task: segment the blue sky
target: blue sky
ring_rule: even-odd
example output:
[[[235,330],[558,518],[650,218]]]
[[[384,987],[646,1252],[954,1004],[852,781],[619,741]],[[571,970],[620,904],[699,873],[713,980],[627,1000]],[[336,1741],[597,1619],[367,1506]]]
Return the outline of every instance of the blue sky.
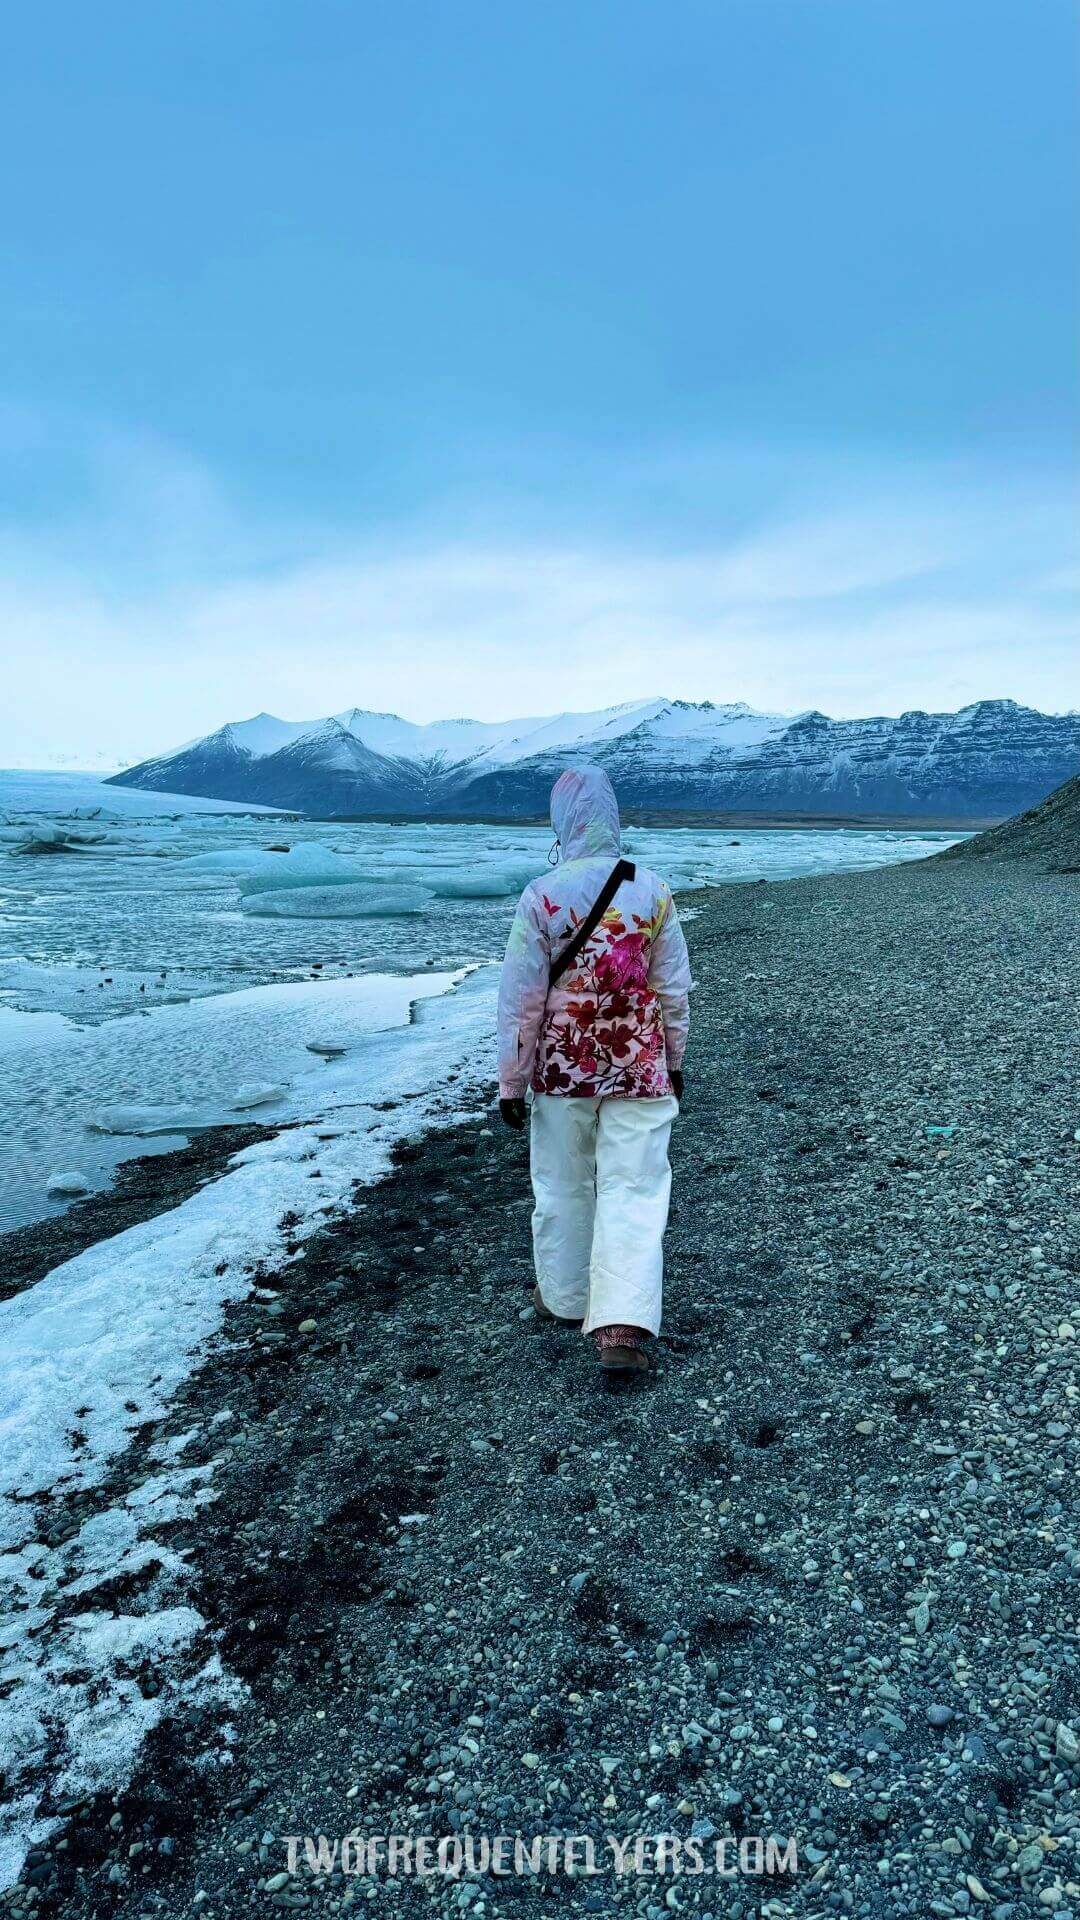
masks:
[[[1080,703],[1075,535],[1077,124],[1075,15],[1066,0],[675,0],[556,0],[102,4],[12,14],[0,93],[7,200],[0,268],[0,613],[16,662],[0,760],[141,755],[263,706],[296,717],[360,703],[423,718],[595,706],[655,692],[847,713],[942,707],[1002,693],[1055,709]]]

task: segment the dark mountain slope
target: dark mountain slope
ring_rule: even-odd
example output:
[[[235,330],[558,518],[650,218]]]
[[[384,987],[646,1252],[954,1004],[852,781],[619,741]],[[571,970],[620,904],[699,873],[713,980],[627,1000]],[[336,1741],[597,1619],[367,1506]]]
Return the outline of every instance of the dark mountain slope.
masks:
[[[1026,858],[1042,860],[1054,871],[1080,872],[1080,779],[1079,775],[1058,788],[1037,806],[968,841],[949,849],[944,857],[970,859],[1005,859]]]

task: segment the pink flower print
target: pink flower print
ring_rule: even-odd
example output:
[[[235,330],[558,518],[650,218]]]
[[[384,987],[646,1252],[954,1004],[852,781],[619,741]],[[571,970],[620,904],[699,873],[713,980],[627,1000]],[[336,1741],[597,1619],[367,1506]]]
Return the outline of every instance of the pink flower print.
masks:
[[[596,979],[607,989],[647,987],[648,979],[644,955],[645,937],[641,932],[619,938],[597,960],[595,967]]]
[[[566,1040],[563,1049],[569,1059],[583,1074],[590,1076],[595,1073],[597,1062],[596,1047],[592,1035],[582,1033]]]

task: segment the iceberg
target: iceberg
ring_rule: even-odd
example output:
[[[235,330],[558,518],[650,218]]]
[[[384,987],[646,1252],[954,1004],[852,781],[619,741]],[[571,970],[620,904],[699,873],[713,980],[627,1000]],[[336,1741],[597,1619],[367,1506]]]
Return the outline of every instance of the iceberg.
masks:
[[[486,899],[501,898],[518,894],[537,876],[536,867],[519,864],[504,865],[495,862],[474,867],[445,871],[434,870],[426,879],[436,897],[454,899]]]
[[[258,870],[271,858],[277,858],[260,849],[241,846],[233,848],[216,850],[193,856],[184,857],[177,860],[177,869],[181,874],[218,873],[230,877]]]
[[[275,917],[347,918],[420,911],[424,901],[433,898],[492,900],[516,894],[537,875],[536,864],[518,859],[481,860],[474,864],[419,857],[414,847],[404,859],[388,858],[385,850],[369,847],[360,861],[313,842],[302,842],[282,851],[242,846],[199,855],[181,862],[184,874],[221,874],[237,884],[244,911]],[[266,896],[283,896],[299,890],[326,893],[331,889],[348,889],[351,897],[328,912],[326,905],[250,905]],[[359,889],[373,889],[371,904],[361,903]],[[402,898],[402,888],[412,896],[408,903]]]
[[[236,848],[199,856],[182,862],[185,872],[220,873],[236,881],[244,914],[271,919],[348,919],[419,914],[433,897],[434,884],[419,884],[419,872],[408,874],[408,885],[397,884],[395,867],[380,866],[376,871],[367,870],[359,863],[316,843],[301,843],[282,853],[259,848]]]
[[[286,889],[360,884],[370,879],[370,875],[356,862],[332,850],[313,843],[300,843],[285,854],[264,853],[263,862],[238,877],[238,885],[243,896]]]
[[[37,832],[21,839],[10,848],[13,855],[32,856],[78,853],[96,848],[108,841],[107,833],[74,833],[55,825],[40,828]]]
[[[265,848],[239,847],[210,852],[185,859],[181,864],[184,873],[219,873],[234,879],[244,895],[291,888],[362,883],[366,877],[363,868],[341,855],[316,843],[302,842],[283,852],[275,852]]]
[[[385,886],[371,880],[344,885],[287,887],[245,896],[241,902],[244,913],[253,917],[275,918],[348,919],[374,917],[395,917],[422,913],[434,895],[429,887]]]

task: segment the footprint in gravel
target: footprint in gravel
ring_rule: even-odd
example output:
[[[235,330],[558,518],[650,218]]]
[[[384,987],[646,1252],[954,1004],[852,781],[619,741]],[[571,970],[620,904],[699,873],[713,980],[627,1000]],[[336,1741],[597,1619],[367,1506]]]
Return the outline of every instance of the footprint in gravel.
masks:
[[[715,1652],[734,1642],[747,1639],[758,1625],[757,1616],[749,1604],[733,1595],[716,1596],[712,1604],[692,1621],[689,1630],[689,1647],[692,1653],[708,1653]]]
[[[630,1596],[615,1583],[591,1574],[573,1597],[572,1610],[580,1626],[587,1631],[616,1627],[625,1639],[635,1641],[642,1639],[649,1631],[648,1622],[642,1618]]]
[[[568,1723],[564,1715],[557,1708],[545,1706],[538,1709],[533,1724],[533,1741],[540,1750],[551,1752],[565,1746],[568,1732]]]
[[[695,1450],[701,1466],[709,1474],[714,1474],[718,1477],[725,1476],[731,1471],[733,1455],[730,1444],[722,1439],[710,1437],[698,1443]]]
[[[586,1656],[577,1648],[558,1664],[559,1684],[567,1690],[576,1690],[584,1696],[594,1692],[612,1692],[617,1696],[626,1683],[627,1669],[625,1662],[616,1655],[593,1650]]]
[[[370,1550],[388,1539],[402,1513],[425,1511],[433,1496],[432,1486],[381,1479],[363,1453],[339,1471],[339,1484],[351,1486],[349,1492],[294,1551],[262,1568],[249,1566],[240,1547],[236,1564],[221,1566],[207,1583],[204,1605],[214,1623],[222,1626],[222,1650],[230,1665],[245,1678],[251,1680],[287,1657],[299,1671],[318,1658],[318,1645],[330,1633],[337,1610],[371,1599],[382,1584]]]
[[[719,1574],[729,1580],[739,1580],[756,1575],[772,1575],[773,1571],[765,1561],[751,1548],[738,1544],[734,1544],[721,1550],[715,1562]]]

